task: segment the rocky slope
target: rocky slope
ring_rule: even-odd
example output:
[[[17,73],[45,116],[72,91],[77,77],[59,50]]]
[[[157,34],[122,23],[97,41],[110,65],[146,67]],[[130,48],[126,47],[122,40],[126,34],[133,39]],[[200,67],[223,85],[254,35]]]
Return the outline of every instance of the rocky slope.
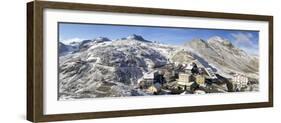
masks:
[[[195,39],[186,43],[184,46],[173,46],[156,43],[149,41],[138,35],[134,35],[115,40],[111,40],[105,37],[101,37],[91,40],[85,40],[81,42],[74,42],[68,45],[66,45],[60,42],[59,45],[59,99],[77,99],[82,98],[105,97],[135,96],[148,94],[136,88],[138,80],[147,72],[152,71],[171,62],[188,63],[193,60],[197,60],[203,64],[216,68],[219,73],[228,77],[233,72],[252,73],[255,78],[258,71],[258,57],[254,57],[249,55],[241,49],[237,48],[227,40],[219,37],[213,37],[206,41],[199,39]]]
[[[192,41],[186,43],[185,46],[194,53],[203,58],[214,67],[220,70],[220,72],[224,74],[225,75],[235,72],[242,73],[250,73],[254,75],[255,77],[258,71],[258,57],[252,56],[248,54],[244,51],[234,46],[231,42],[226,39],[220,38],[222,37],[214,36],[216,37],[212,37],[206,41],[205,41],[201,39],[192,40]]]
[[[143,76],[143,72],[145,72],[149,69],[167,64],[167,58],[160,53],[156,49],[150,42],[142,40],[140,38],[133,35],[126,38],[121,39],[109,42],[96,42],[96,40],[92,41],[84,41],[80,43],[78,51],[74,53],[59,57],[60,64],[59,75],[59,82],[60,80],[59,89],[61,98],[74,98],[93,97],[116,96],[143,95],[144,93],[140,92],[133,87],[137,84],[137,80]]]

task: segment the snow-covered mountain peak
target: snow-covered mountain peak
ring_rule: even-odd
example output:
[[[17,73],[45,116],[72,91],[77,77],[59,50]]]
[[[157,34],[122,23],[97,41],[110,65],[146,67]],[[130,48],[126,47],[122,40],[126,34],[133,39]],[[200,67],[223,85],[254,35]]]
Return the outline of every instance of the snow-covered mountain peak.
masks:
[[[97,39],[96,37],[93,41],[97,43],[99,43],[107,41],[111,41],[109,38],[105,37],[98,37]]]
[[[67,46],[63,43],[61,42],[59,42],[59,43],[59,47]]]
[[[59,54],[60,56],[63,55],[70,53],[74,52],[72,51],[77,51],[78,49],[79,44],[74,43],[67,45],[61,42],[59,42]]]
[[[146,42],[151,42],[145,39],[141,36],[136,34],[131,34],[133,35],[130,35],[124,39],[129,40],[134,40]]]
[[[227,39],[225,39],[219,36],[214,36],[210,38],[209,37],[208,41],[214,41],[223,42]]]
[[[70,42],[69,45],[73,46],[77,46],[80,45],[81,42],[77,42],[73,41],[74,42]]]
[[[232,43],[228,40],[219,36],[214,36],[210,38],[209,38],[207,42],[210,44],[218,45],[221,44],[224,46],[226,46],[230,48],[234,47]]]

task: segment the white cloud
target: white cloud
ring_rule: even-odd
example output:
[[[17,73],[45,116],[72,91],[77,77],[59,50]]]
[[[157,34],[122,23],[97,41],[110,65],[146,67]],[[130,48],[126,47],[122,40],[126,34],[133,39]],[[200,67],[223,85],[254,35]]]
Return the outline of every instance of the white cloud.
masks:
[[[250,33],[243,33],[239,32],[241,33],[233,33],[230,35],[234,38],[234,42],[233,43],[237,46],[245,51],[250,54],[258,54],[258,44],[255,44],[253,40],[255,40],[253,35]]]
[[[233,36],[235,40],[234,40],[235,42],[234,43],[240,46],[250,47],[255,45],[252,41],[253,35],[250,33],[232,33],[231,36]]]
[[[61,40],[59,41],[65,44],[70,44],[72,42],[80,42],[84,40],[85,39],[77,38],[78,37],[64,40]]]

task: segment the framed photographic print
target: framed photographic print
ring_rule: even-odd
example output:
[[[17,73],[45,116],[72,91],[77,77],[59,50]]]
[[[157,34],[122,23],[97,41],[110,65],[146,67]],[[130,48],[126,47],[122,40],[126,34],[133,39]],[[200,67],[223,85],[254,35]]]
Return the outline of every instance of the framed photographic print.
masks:
[[[42,122],[130,116],[193,112],[266,107],[273,107],[273,16],[209,12],[163,9],[116,6],[57,2],[35,1],[27,4],[27,120],[35,122]]]

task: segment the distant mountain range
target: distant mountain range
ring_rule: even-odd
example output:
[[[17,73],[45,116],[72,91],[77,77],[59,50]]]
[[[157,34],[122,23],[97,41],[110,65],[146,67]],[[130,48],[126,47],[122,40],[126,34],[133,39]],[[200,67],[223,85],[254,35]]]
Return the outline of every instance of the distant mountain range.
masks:
[[[183,46],[173,46],[165,44],[157,43],[144,39],[142,36],[133,34],[125,38],[111,40],[105,37],[101,37],[91,40],[86,40],[79,42],[74,42],[67,45],[59,41],[59,87],[60,99],[70,98],[81,98],[81,96],[85,98],[115,96],[147,95],[144,92],[134,89],[138,80],[142,77],[145,72],[151,71],[155,68],[162,66],[169,63],[189,63],[195,60],[199,62],[205,67],[211,67],[216,72],[229,78],[234,73],[240,73],[248,75],[255,78],[258,78],[258,64],[259,58],[248,54],[244,51],[234,46],[229,40],[216,36],[212,37],[206,41],[201,39],[195,39],[191,41],[187,41]]]

